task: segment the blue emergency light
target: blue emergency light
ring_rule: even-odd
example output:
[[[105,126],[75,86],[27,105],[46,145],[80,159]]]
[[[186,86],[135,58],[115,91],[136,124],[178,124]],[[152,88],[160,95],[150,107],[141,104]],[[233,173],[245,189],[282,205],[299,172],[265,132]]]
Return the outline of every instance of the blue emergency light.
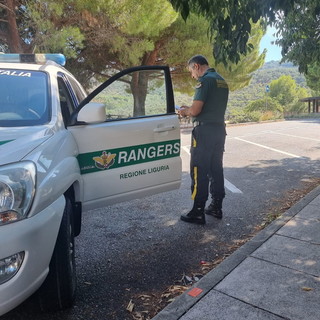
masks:
[[[64,66],[66,62],[66,57],[62,54],[0,54],[0,62],[15,63],[28,63],[45,64],[48,60],[53,61],[62,66]]]

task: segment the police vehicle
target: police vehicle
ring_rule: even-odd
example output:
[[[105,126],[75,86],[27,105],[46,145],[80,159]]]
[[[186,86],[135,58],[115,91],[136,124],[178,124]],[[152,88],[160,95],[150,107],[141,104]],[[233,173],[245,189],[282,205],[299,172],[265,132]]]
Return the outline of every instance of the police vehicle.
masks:
[[[14,308],[36,292],[41,306],[49,311],[70,307],[74,301],[76,284],[75,261],[75,237],[80,234],[82,211],[178,188],[181,180],[180,135],[178,118],[175,113],[174,100],[169,68],[165,66],[144,66],[127,69],[116,74],[88,95],[73,75],[64,68],[65,57],[60,54],[29,55],[9,54],[0,54],[0,316]]]

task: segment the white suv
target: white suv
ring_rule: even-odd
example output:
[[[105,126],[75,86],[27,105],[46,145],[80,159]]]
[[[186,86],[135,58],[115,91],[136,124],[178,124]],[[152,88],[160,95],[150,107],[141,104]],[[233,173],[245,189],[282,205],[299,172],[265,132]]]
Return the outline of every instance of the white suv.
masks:
[[[174,111],[174,101],[169,67],[143,66],[125,70],[112,77],[87,96],[84,90],[75,78],[65,69],[51,60],[56,60],[63,65],[65,60],[63,55],[36,55],[0,54],[0,292],[0,316],[14,308],[40,288],[39,300],[45,309],[54,310],[71,306],[74,300],[76,284],[74,237],[80,234],[81,226],[81,212],[119,202],[178,188],[181,180],[180,135],[178,118]]]

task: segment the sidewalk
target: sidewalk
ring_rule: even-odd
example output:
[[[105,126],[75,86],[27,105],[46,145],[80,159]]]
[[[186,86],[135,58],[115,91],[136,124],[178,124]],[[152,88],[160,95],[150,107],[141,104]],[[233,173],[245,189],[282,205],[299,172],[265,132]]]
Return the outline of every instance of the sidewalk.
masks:
[[[193,286],[192,288],[185,292],[153,318],[153,320],[216,320],[278,320],[282,319],[299,320],[320,320],[320,185],[281,216],[235,252]]]

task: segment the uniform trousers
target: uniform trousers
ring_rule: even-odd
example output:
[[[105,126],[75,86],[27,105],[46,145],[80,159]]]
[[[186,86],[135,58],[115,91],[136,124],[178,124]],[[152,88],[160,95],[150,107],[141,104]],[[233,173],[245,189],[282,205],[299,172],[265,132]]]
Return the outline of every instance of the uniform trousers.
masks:
[[[225,123],[200,123],[192,130],[191,152],[190,171],[192,182],[191,186],[192,198],[197,205],[204,206],[209,194],[209,187],[212,198],[219,199],[223,199],[225,195],[223,167],[223,157],[226,134]]]

